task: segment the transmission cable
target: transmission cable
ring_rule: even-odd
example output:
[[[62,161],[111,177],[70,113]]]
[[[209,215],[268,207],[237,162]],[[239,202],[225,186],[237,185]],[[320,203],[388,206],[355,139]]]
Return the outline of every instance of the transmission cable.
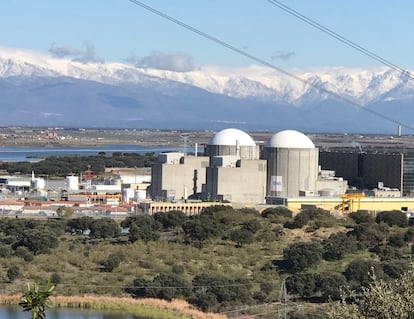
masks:
[[[228,43],[183,22],[151,7],[137,0],[128,0],[128,1],[145,9],[188,30],[211,41],[252,60],[279,72],[299,81],[316,89],[321,92],[323,92],[347,103],[357,107],[381,118],[385,120],[410,130],[414,131],[414,127],[401,122],[386,115],[365,107],[355,101],[323,87],[308,80],[302,78],[279,67],[278,67],[271,63],[253,55]]]
[[[407,70],[397,65],[375,53],[369,50],[347,38],[341,35],[329,28],[321,24],[299,12],[295,10],[283,3],[277,0],[263,0],[281,9],[291,15],[299,19],[317,29],[336,39],[345,44],[353,48],[363,54],[381,63],[402,74],[410,78],[410,79],[414,79],[414,76]]]

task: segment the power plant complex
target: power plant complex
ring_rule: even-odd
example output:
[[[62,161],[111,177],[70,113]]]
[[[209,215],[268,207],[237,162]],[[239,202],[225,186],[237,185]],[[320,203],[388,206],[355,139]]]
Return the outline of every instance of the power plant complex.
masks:
[[[363,209],[373,211],[392,209],[401,209],[410,210],[414,209],[414,198],[409,197],[414,193],[414,157],[400,152],[391,153],[383,152],[360,153],[353,150],[336,151],[322,150],[315,146],[311,139],[303,133],[293,130],[286,130],[275,133],[268,141],[257,143],[245,132],[238,129],[230,128],[217,132],[205,146],[203,154],[187,155],[183,152],[163,153],[159,155],[159,162],[152,166],[150,194],[152,201],[170,203],[199,201],[229,203],[242,206],[250,205],[283,204],[295,210],[307,205],[313,205],[332,211],[339,211]]]

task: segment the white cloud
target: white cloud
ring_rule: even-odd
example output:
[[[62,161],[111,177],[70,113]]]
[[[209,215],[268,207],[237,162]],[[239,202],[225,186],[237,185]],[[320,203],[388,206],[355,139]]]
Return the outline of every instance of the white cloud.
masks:
[[[154,52],[149,55],[145,57],[132,56],[125,60],[130,63],[139,68],[150,68],[166,70],[178,72],[186,72],[193,71],[195,68],[192,57],[184,53],[176,52]]]

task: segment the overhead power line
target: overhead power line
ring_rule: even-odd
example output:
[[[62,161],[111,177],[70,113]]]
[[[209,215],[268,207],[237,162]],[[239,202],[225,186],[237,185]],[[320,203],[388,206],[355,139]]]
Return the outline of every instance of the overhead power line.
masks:
[[[364,47],[341,35],[329,28],[321,24],[288,6],[285,4],[277,0],[263,0],[281,9],[291,15],[295,17],[330,36],[334,38],[348,46],[373,59],[408,77],[414,80],[414,76],[407,70],[399,66]]]
[[[392,118],[386,115],[371,109],[367,108],[353,100],[341,95],[340,94],[325,88],[320,85],[316,84],[287,71],[269,62],[251,54],[230,44],[198,29],[189,25],[158,10],[137,0],[128,0],[128,1],[145,9],[188,30],[198,35],[224,47],[245,57],[277,71],[314,88],[321,92],[325,93],[345,102],[348,104],[355,106],[365,111],[392,123],[399,125],[407,129],[414,131],[414,127]]]

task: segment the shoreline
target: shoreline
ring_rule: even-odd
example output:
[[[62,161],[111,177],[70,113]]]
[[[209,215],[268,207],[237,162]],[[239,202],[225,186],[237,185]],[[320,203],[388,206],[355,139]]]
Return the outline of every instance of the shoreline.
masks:
[[[205,313],[196,309],[186,301],[176,299],[169,301],[152,298],[146,298],[138,299],[130,297],[96,296],[97,295],[74,296],[62,296],[58,295],[50,298],[51,309],[61,309],[59,308],[76,309],[109,310],[127,312],[136,315],[156,319],[178,319],[182,318],[197,319],[227,319],[224,315],[212,313]],[[21,296],[17,295],[0,295],[0,305],[10,305],[17,306],[20,300]]]

